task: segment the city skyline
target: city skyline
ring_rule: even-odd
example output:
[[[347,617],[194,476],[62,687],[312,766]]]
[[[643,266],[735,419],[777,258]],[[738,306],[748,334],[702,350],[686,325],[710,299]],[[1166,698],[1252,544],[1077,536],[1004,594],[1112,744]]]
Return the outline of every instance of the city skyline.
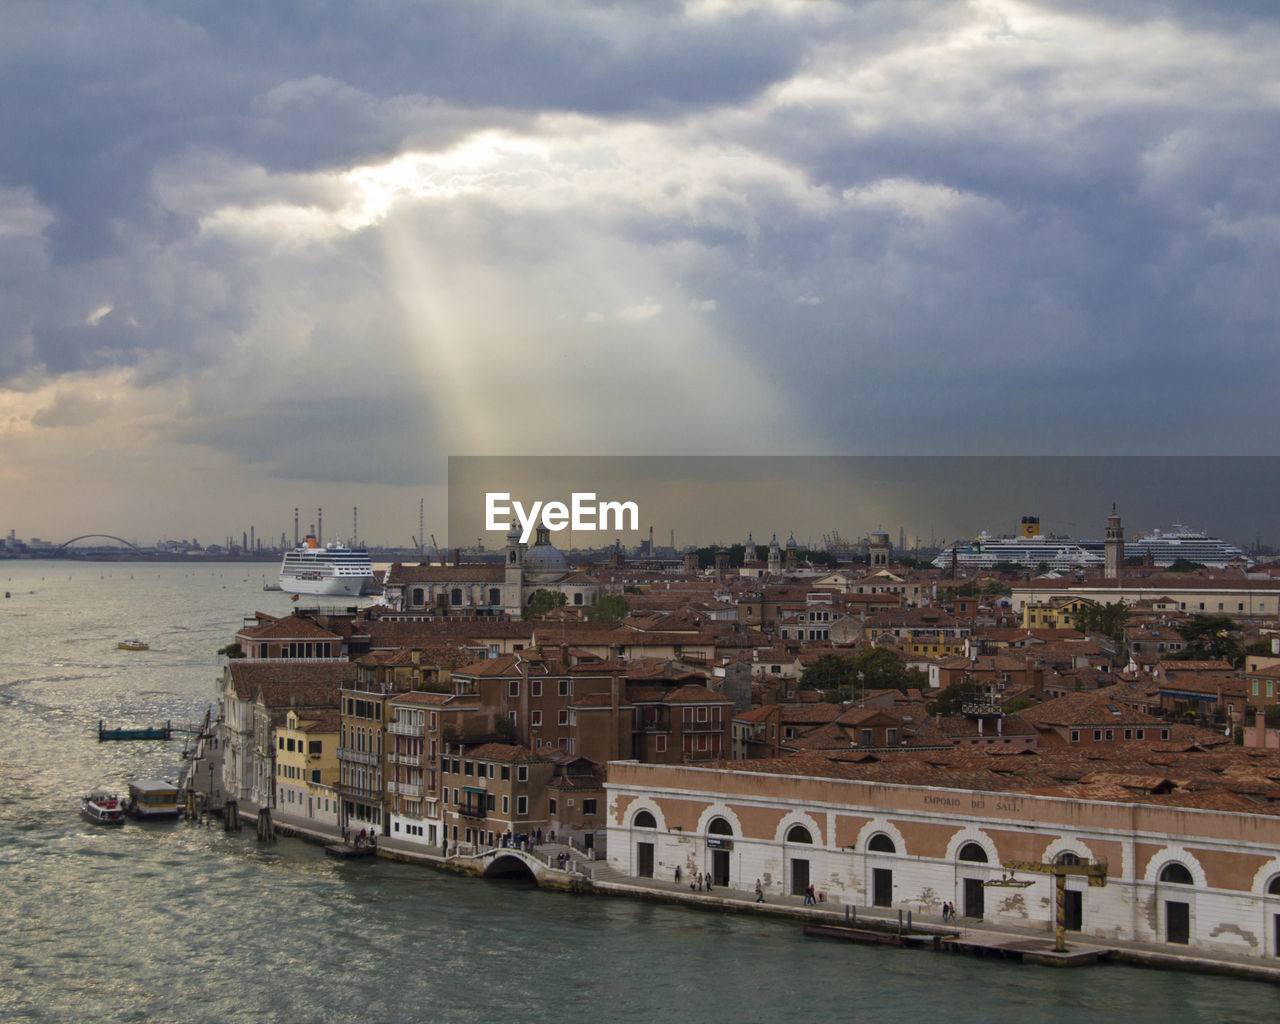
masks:
[[[449,455],[1266,454],[1277,427],[1273,345],[1280,319],[1273,286],[1280,250],[1274,179],[1280,14],[1258,3],[1096,3],[1001,0],[905,5],[778,1],[590,4],[468,2],[227,6],[136,1],[106,7],[72,2],[5,6],[0,94],[9,131],[0,166],[0,533],[61,539],[92,531],[141,537],[292,534],[292,509],[324,507],[339,531],[358,505],[364,535],[411,547],[423,498],[429,532],[441,533]]]

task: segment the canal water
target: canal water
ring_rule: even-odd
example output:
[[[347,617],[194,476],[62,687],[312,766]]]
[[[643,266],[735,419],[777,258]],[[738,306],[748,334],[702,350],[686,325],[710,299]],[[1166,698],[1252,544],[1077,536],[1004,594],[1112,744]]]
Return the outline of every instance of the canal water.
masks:
[[[177,776],[182,742],[97,743],[95,727],[197,722],[215,695],[219,650],[254,609],[287,613],[288,596],[261,590],[271,566],[12,561],[0,565],[0,704],[0,1021],[504,1022],[549,1021],[913,1022],[1270,1022],[1280,1018],[1280,989],[1262,983],[1108,966],[1066,971],[915,951],[861,947],[804,938],[798,925],[621,899],[546,893],[527,885],[480,881],[390,862],[336,862],[301,840],[258,844],[251,834],[177,823],[127,824],[123,830],[98,830],[78,817],[77,795],[100,783],[120,787],[134,777]],[[136,636],[152,643],[148,652],[117,651],[117,640]]]

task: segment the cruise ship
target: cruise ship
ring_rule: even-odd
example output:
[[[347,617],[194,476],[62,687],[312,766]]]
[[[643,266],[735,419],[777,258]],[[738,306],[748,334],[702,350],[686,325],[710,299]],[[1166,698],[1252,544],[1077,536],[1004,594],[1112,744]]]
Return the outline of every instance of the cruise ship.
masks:
[[[373,585],[374,576],[372,564],[367,552],[350,549],[338,542],[331,542],[321,547],[314,536],[308,536],[304,544],[285,553],[279,575],[280,589],[286,593],[329,596],[358,596]]]
[[[1176,523],[1167,533],[1156,528],[1125,543],[1126,557],[1149,557],[1154,566],[1167,566],[1182,558],[1212,568],[1223,568],[1234,562],[1252,563],[1243,550],[1235,545]]]
[[[953,558],[961,567],[989,569],[1002,562],[1033,570],[1045,564],[1049,569],[1059,571],[1100,566],[1106,562],[1104,556],[1068,538],[1046,537],[1040,533],[1039,519],[1035,516],[1023,516],[1021,522],[1021,530],[1018,536],[994,537],[985,530],[966,545],[957,545],[941,552],[932,563],[936,567],[946,569],[951,567]]]

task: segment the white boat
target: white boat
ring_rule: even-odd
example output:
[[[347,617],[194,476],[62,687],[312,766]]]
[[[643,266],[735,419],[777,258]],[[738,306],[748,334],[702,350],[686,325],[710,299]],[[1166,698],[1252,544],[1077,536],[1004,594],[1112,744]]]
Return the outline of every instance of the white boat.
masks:
[[[932,561],[934,566],[945,569],[951,566],[953,559],[962,567],[988,569],[1003,563],[1034,570],[1045,564],[1050,570],[1064,570],[1102,566],[1105,562],[1104,556],[1067,537],[1044,536],[1040,532],[1038,516],[1023,516],[1019,536],[994,537],[985,530],[966,545],[958,545],[944,550]]]
[[[1251,565],[1252,561],[1238,546],[1176,523],[1167,532],[1155,529],[1135,537],[1125,544],[1126,557],[1149,557],[1155,566],[1168,566],[1181,559],[1213,568],[1221,568],[1233,563]]]
[[[81,814],[89,822],[106,827],[119,827],[125,823],[123,804],[116,794],[104,791],[95,791],[81,797]]]
[[[321,547],[314,536],[307,536],[305,544],[285,553],[279,575],[280,589],[286,593],[329,596],[358,596],[373,585],[374,575],[372,564],[367,552],[349,549],[337,541]]]

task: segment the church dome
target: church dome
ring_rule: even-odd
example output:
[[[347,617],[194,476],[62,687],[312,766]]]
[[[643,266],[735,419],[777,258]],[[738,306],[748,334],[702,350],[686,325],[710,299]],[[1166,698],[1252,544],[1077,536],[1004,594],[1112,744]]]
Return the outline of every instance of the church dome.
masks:
[[[525,581],[533,584],[554,582],[568,573],[568,566],[564,554],[550,543],[549,532],[546,527],[540,525],[535,538],[535,544],[525,552],[523,562]]]

